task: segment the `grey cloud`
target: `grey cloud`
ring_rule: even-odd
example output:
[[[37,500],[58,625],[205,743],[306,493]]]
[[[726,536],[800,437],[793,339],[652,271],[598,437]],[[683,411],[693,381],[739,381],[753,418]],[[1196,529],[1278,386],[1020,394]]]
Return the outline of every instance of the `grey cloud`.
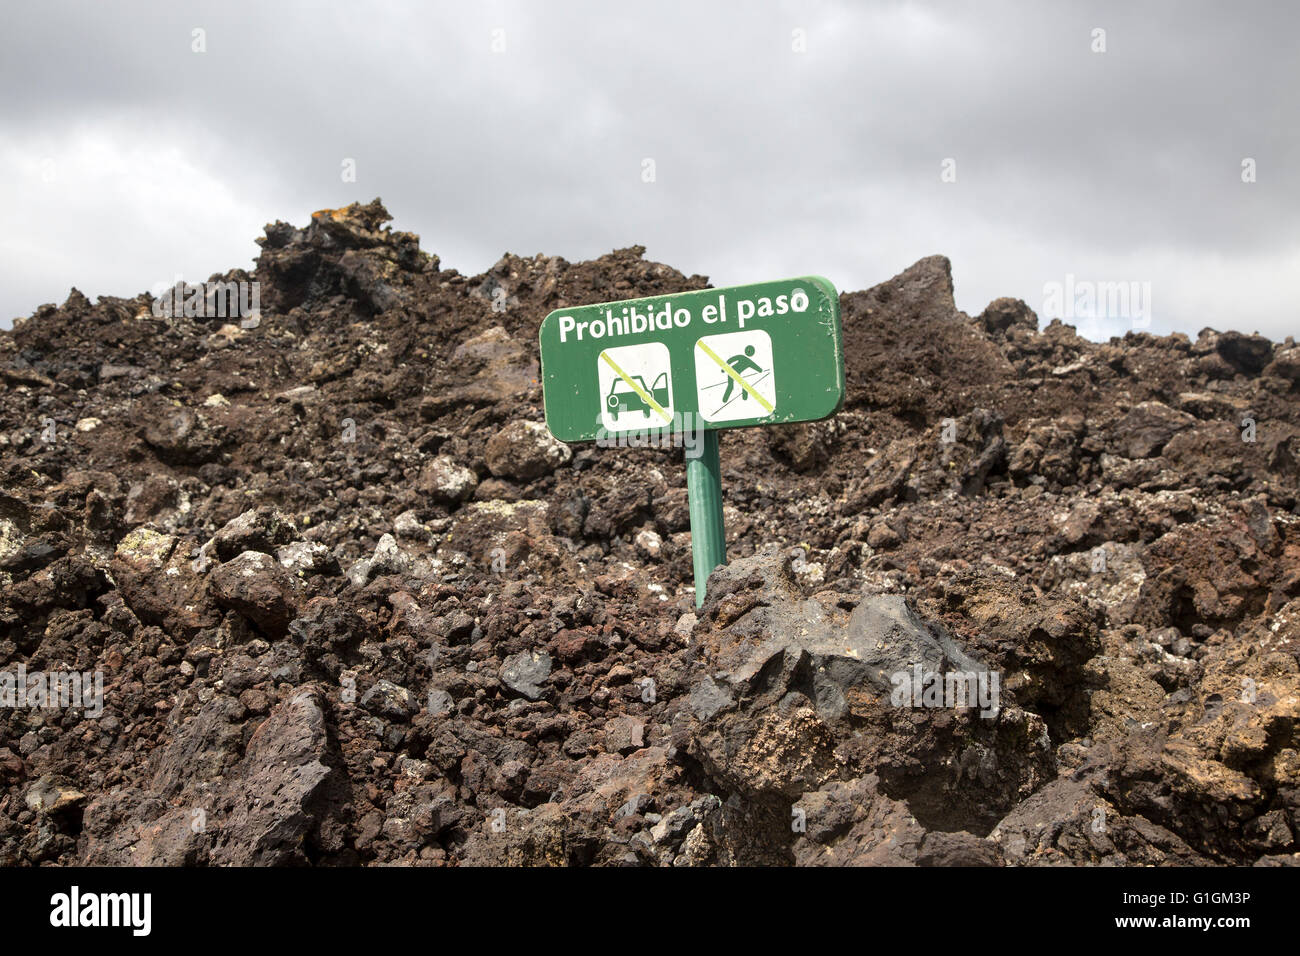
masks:
[[[1299,265],[1295,66],[1300,16],[1286,3],[943,4],[549,2],[495,4],[41,4],[16,11],[0,42],[0,82],[19,93],[0,102],[0,155],[12,169],[0,189],[8,220],[0,276],[0,319],[27,313],[76,285],[88,294],[132,294],[180,271],[202,275],[249,263],[262,222],[279,218],[303,223],[312,209],[382,196],[398,220],[450,266],[477,273],[506,251],[584,258],[640,242],[654,258],[725,283],[818,271],[846,289],[866,288],[935,251],[952,258],[959,306],[976,312],[997,295],[1016,295],[1041,309],[1045,284],[1072,274],[1083,279],[1151,281],[1155,331],[1235,327],[1281,338],[1298,330],[1287,281]],[[1078,324],[1094,336],[1126,331],[1123,316]],[[34,180],[47,153],[59,171],[54,184]],[[1257,159],[1259,182],[1241,183],[1240,161]],[[206,30],[207,53],[191,53],[191,30]],[[957,182],[940,182],[940,162],[956,159]],[[341,182],[340,163],[355,158],[359,181]],[[1090,51],[1094,27],[1106,29],[1106,53]],[[505,29],[505,53],[491,52],[492,29]],[[806,30],[807,53],[792,51],[793,29]],[[644,158],[655,160],[656,182],[640,181]]]

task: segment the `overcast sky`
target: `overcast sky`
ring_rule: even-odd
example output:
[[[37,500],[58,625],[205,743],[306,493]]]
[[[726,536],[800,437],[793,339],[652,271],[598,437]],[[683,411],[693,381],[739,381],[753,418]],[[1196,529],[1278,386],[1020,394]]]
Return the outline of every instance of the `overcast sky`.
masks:
[[[0,37],[0,324],[79,288],[88,295],[132,295],[181,276],[193,282],[252,261],[263,225],[279,218],[302,226],[313,210],[381,196],[399,228],[420,233],[423,247],[467,275],[484,271],[506,251],[584,259],[639,242],[652,258],[723,285],[819,272],[847,291],[870,287],[934,252],[951,258],[958,306],[974,315],[1001,294],[1025,299],[1044,320],[1050,283],[1150,283],[1125,314],[1063,316],[1092,339],[1122,334],[1149,315],[1151,331],[1239,328],[1279,339],[1300,332],[1295,290],[1300,273],[1300,12],[1295,3],[707,2],[363,2],[65,3],[8,4]],[[344,160],[355,161],[355,182],[343,182]],[[1243,182],[1243,161],[1253,160],[1255,182]]]

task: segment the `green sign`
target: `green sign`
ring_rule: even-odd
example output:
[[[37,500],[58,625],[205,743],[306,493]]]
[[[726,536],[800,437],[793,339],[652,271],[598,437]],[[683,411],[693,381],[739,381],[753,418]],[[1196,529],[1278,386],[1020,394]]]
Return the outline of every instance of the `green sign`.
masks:
[[[597,440],[624,432],[707,430],[819,420],[833,414],[842,404],[845,380],[838,296],[828,280],[813,276],[778,281],[560,309],[545,317],[539,334],[546,421],[555,438],[565,441]]]
[[[699,436],[699,441],[685,443],[696,605],[702,604],[709,574],[726,560],[717,429],[821,420],[838,411],[844,398],[845,378],[838,295],[827,279],[807,277],[556,310],[544,319],[539,335],[546,422],[553,435],[563,441],[603,440],[636,435]]]

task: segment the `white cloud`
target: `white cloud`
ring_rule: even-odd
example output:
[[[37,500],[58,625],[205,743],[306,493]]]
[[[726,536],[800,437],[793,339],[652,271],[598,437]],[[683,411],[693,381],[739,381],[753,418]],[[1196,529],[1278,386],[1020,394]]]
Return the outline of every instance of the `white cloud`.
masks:
[[[107,122],[83,125],[60,135],[9,139],[0,144],[0,165],[12,171],[0,184],[0,205],[6,210],[7,228],[0,235],[0,260],[6,263],[6,292],[10,302],[62,302],[73,285],[92,298],[101,295],[131,296],[181,275],[193,282],[237,266],[250,267],[265,214],[257,202],[240,193],[239,183],[200,162],[202,153],[168,141],[156,127]]]

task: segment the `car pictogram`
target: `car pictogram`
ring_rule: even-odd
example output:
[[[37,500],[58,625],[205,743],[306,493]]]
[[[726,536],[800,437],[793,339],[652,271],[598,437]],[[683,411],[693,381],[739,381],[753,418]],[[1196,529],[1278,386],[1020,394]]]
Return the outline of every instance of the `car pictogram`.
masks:
[[[651,408],[634,390],[618,391],[619,384],[627,385],[621,379],[616,377],[611,384],[610,391],[605,400],[611,418],[616,420],[621,412],[630,413],[639,410],[648,418],[651,414]],[[644,378],[640,375],[633,374],[629,377],[636,381],[646,393],[662,406],[670,405],[670,397],[667,372],[663,372],[656,377],[652,386],[647,385]]]

